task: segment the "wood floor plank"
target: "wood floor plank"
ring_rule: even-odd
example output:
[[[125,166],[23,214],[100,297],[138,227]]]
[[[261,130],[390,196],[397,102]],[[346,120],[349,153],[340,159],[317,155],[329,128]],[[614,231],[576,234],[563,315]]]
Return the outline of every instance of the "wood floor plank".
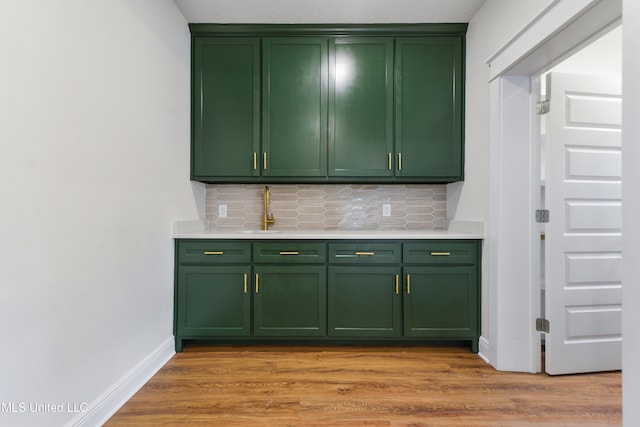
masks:
[[[199,346],[187,347],[166,364],[139,392],[112,417],[106,426],[252,426],[493,426],[523,427],[542,426],[621,426],[621,376],[620,372],[551,377],[544,374],[536,375],[498,372],[465,348],[436,347],[336,346]]]

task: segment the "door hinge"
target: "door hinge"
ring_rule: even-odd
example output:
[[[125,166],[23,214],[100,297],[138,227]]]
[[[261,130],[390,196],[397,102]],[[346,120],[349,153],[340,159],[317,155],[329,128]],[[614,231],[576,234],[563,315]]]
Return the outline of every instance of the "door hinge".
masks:
[[[543,115],[549,113],[550,109],[550,105],[548,100],[544,100],[546,101],[541,101],[536,104],[536,111],[538,115]]]
[[[536,331],[540,332],[549,333],[550,331],[550,324],[548,320],[543,318],[537,318],[536,321]]]
[[[550,215],[549,210],[543,209],[539,209],[541,210],[536,210],[535,214],[535,218],[537,223],[548,223],[550,218]]]

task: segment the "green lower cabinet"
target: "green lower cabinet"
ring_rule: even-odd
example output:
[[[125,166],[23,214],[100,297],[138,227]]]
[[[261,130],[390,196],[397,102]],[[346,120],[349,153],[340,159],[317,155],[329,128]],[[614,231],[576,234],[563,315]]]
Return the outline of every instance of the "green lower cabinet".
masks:
[[[399,282],[401,273],[400,267],[373,267],[333,266],[329,268],[328,291],[328,335],[338,337],[402,337],[402,296]]]
[[[204,239],[200,240],[183,239],[176,244],[175,307],[174,328],[177,352],[182,351],[184,342],[210,341],[224,343],[291,341],[304,343],[337,342],[364,343],[378,340],[391,343],[425,343],[429,341],[470,341],[472,352],[478,353],[480,322],[479,241],[469,240],[354,241],[294,240],[279,239],[254,241]]]
[[[210,338],[217,337],[250,336],[251,298],[248,280],[252,269],[248,266],[181,266],[179,270],[178,281],[176,332],[179,338]]]
[[[408,337],[451,338],[462,338],[476,339],[478,324],[478,303],[477,268],[472,266],[456,266],[452,267],[439,266],[435,267],[404,267],[404,335]]]
[[[281,266],[256,266],[254,282],[254,336],[289,337],[314,337],[326,335],[326,266],[301,266],[283,265]]]

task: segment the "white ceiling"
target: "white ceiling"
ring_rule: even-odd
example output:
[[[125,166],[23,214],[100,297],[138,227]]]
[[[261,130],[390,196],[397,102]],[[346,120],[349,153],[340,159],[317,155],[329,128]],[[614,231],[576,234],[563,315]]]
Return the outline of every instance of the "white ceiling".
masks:
[[[189,23],[414,23],[469,22],[486,0],[173,0]]]

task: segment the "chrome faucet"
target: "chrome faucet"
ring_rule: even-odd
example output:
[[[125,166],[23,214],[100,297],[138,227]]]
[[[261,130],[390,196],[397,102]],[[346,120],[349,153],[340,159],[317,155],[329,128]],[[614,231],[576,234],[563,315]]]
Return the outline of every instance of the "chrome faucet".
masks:
[[[269,216],[270,202],[270,194],[269,187],[265,185],[264,189],[264,193],[263,198],[264,206],[262,220],[262,230],[267,231],[270,224],[274,224],[275,220],[272,212]]]

